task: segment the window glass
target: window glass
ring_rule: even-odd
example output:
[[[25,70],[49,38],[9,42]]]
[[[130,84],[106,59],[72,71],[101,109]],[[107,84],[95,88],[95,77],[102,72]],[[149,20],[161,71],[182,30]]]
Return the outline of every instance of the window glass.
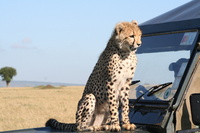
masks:
[[[134,98],[134,99],[138,97],[149,89],[153,86],[169,82],[172,82],[173,84],[157,92],[150,96],[145,95],[142,99],[159,100],[168,100],[173,97],[179,84],[184,72],[186,67],[195,43],[194,43],[198,32],[187,32],[183,33],[165,34],[161,35],[151,36],[142,37],[142,45],[135,54],[137,54],[138,62],[135,74],[133,79],[142,81],[136,85],[133,85],[130,94],[130,98]]]

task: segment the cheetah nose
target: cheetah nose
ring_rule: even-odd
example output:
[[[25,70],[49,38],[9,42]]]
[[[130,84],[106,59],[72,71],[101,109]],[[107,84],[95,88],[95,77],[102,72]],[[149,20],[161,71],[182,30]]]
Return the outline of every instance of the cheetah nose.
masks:
[[[139,46],[142,44],[137,44]]]

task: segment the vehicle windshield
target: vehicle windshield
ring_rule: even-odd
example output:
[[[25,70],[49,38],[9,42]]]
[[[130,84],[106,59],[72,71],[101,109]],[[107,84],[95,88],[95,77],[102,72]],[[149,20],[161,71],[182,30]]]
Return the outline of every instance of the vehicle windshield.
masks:
[[[137,53],[138,62],[135,74],[133,79],[141,82],[131,86],[130,95],[130,99],[135,99],[139,97],[149,89],[154,86],[170,82],[173,82],[170,85],[160,90],[155,92],[154,94],[149,96],[147,92],[141,99],[150,100],[170,100],[174,95],[178,87],[180,82],[183,75],[195,43],[197,32],[195,31],[193,32],[185,32],[177,33],[163,34],[150,36],[142,37],[142,46],[137,50],[136,55]]]

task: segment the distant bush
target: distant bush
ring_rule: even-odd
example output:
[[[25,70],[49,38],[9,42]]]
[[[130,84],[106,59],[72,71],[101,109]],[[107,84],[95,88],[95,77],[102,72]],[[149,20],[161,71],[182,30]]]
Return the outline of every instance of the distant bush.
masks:
[[[52,85],[40,85],[42,86],[37,86],[34,88],[43,89],[60,89],[64,87],[65,86],[60,86],[56,87]]]

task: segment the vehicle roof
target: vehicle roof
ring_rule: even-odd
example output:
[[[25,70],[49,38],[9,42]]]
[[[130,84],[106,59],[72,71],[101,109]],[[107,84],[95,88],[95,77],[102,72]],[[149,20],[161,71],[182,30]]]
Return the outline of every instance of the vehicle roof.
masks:
[[[200,27],[200,0],[192,0],[192,1],[185,4],[167,12],[163,14],[149,20],[141,24],[140,25],[142,32],[143,30],[143,35],[148,34],[160,33],[165,32],[177,31],[186,30],[199,29]]]
[[[156,24],[170,22],[180,21],[187,20],[196,19],[200,18],[200,0],[192,0],[192,1],[185,4],[169,11],[163,14],[149,20],[141,24],[142,25]]]

